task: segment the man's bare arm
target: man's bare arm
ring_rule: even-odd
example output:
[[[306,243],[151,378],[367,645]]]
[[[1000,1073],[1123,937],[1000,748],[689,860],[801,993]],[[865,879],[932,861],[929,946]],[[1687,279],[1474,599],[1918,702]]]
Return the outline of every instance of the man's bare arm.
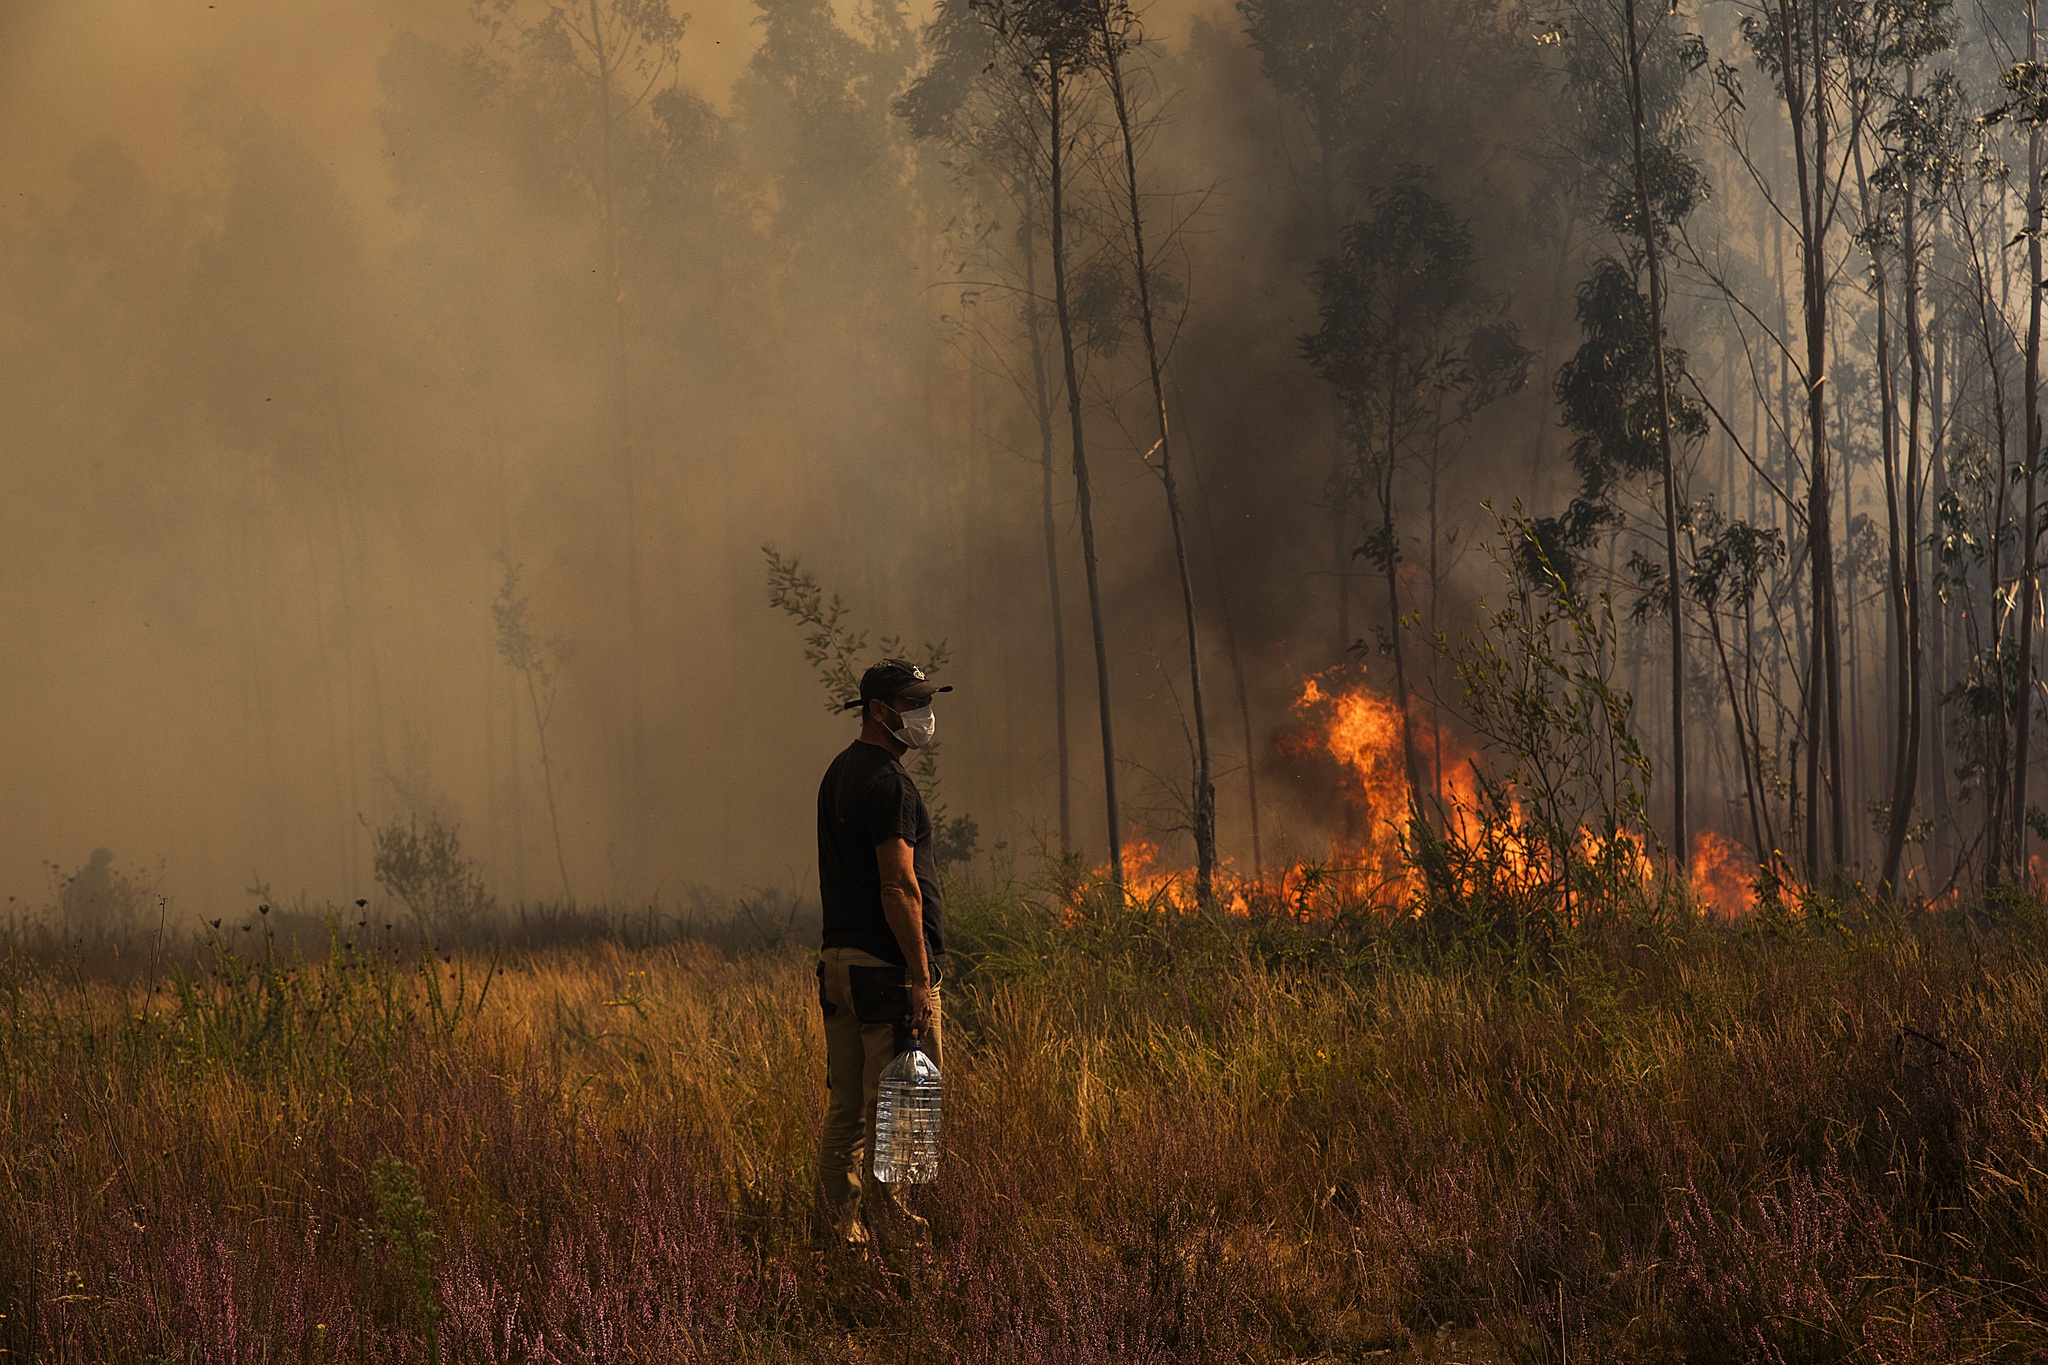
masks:
[[[912,846],[898,837],[878,845],[876,851],[884,915],[908,965],[911,1027],[924,1030],[930,1023],[933,1005],[930,973],[922,927],[922,894],[915,874]]]

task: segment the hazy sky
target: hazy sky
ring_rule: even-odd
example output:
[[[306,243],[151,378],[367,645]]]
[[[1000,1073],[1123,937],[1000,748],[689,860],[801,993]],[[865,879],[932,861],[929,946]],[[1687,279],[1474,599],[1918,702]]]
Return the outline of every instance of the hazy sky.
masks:
[[[191,123],[198,91],[215,90],[233,106],[260,108],[294,131],[342,179],[371,230],[396,231],[380,162],[385,150],[375,121],[379,98],[375,66],[396,35],[406,30],[456,46],[474,40],[476,29],[467,0],[0,0],[0,139],[9,151],[0,161],[0,191],[11,204],[67,193],[66,166],[78,149],[108,137],[121,141],[161,180],[175,181],[194,168]],[[690,84],[720,103],[753,44],[752,4],[713,0],[691,5],[684,55]]]
[[[457,47],[474,41],[477,29],[470,0],[0,0],[0,174],[0,198],[15,206],[68,193],[67,164],[79,149],[108,138],[120,141],[163,181],[175,182],[196,169],[192,122],[208,91],[232,108],[258,108],[290,129],[335,172],[356,202],[366,230],[395,240],[402,227],[388,205],[389,183],[383,173],[376,64],[397,34],[408,31]],[[674,7],[690,15],[683,47],[685,81],[720,108],[758,39],[752,0],[678,0]],[[1166,0],[1145,7],[1151,30],[1178,38],[1196,13],[1228,12],[1229,4]],[[928,5],[910,4],[912,22],[920,21]],[[846,0],[835,0],[844,17],[855,7]]]

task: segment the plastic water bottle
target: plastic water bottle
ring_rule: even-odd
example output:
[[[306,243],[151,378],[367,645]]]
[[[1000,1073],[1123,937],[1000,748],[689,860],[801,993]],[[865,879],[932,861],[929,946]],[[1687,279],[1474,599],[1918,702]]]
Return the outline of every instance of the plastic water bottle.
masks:
[[[886,1183],[917,1184],[935,1181],[938,1172],[942,1090],[939,1068],[920,1046],[914,1035],[909,1049],[895,1057],[880,1079],[875,1118],[873,1169],[876,1180]]]

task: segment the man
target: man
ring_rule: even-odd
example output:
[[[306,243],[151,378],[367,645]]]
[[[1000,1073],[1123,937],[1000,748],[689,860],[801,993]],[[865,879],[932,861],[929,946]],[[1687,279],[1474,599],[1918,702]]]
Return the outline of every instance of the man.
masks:
[[[866,1243],[871,1231],[889,1239],[920,1240],[925,1223],[903,1205],[899,1189],[875,1182],[872,1172],[874,1115],[881,1072],[915,1038],[941,1067],[939,985],[943,957],[942,906],[933,853],[931,816],[917,787],[899,760],[908,751],[930,742],[935,729],[931,698],[953,688],[936,684],[911,662],[890,658],[866,670],[860,685],[861,733],[830,765],[819,789],[817,827],[823,930],[818,976],[826,1042],[829,1093],[819,1160],[819,1211],[827,1236],[844,1246]]]

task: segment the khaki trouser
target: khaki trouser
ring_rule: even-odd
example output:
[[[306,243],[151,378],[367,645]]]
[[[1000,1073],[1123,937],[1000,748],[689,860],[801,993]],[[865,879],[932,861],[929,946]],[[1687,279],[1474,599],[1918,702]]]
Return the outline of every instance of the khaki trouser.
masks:
[[[903,1205],[900,1188],[875,1181],[872,1172],[872,1132],[881,1074],[909,1041],[906,969],[856,949],[823,948],[818,966],[819,992],[826,1044],[828,1096],[820,1146],[818,1202],[821,1220],[831,1235],[842,1241],[864,1241],[863,1220],[878,1232],[915,1232],[922,1224]],[[935,985],[932,1025],[919,1037],[924,1051],[943,1070],[938,992]]]

